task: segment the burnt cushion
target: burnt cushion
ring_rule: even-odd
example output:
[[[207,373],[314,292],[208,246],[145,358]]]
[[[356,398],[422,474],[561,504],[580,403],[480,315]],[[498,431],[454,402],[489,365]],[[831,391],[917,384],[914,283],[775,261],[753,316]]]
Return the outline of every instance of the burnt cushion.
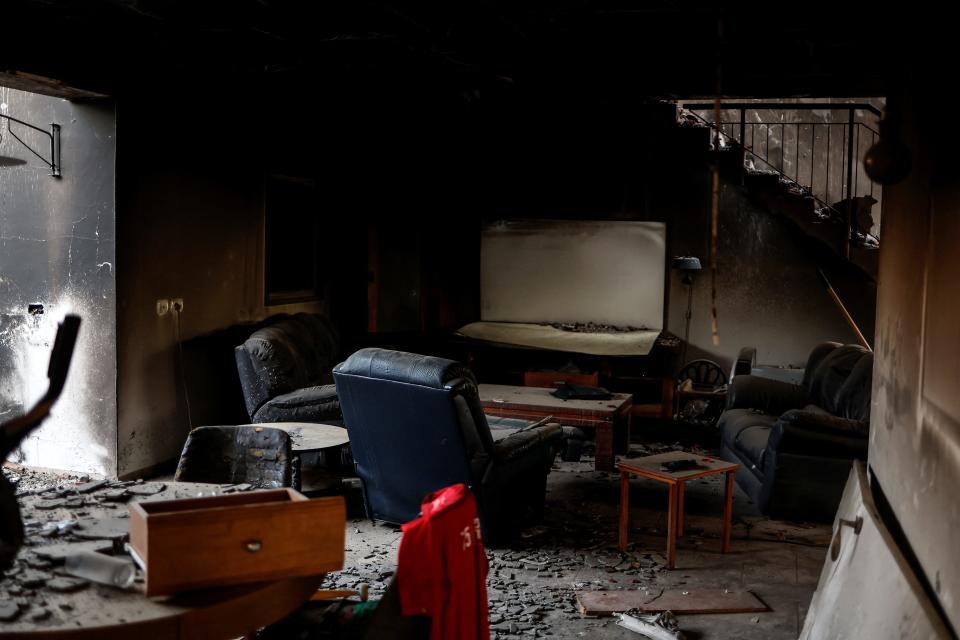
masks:
[[[323,385],[300,389],[286,394],[280,395],[268,401],[257,410],[253,417],[254,422],[262,423],[277,422],[311,422],[322,423],[339,422],[342,416],[338,397],[335,385]]]

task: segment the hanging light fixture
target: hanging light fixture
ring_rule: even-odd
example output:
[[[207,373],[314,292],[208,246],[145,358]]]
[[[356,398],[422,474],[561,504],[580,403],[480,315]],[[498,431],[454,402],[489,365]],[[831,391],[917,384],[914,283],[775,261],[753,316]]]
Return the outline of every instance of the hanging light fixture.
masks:
[[[42,161],[50,168],[52,177],[61,177],[60,152],[60,125],[51,123],[49,131],[0,112],[0,118],[7,120],[7,132],[16,140]],[[50,138],[50,156],[49,160],[19,137],[11,127],[11,123],[16,123],[42,133]],[[17,162],[12,162],[7,158],[5,162],[0,161],[0,166],[12,166],[23,163]],[[6,107],[6,104],[0,106]]]

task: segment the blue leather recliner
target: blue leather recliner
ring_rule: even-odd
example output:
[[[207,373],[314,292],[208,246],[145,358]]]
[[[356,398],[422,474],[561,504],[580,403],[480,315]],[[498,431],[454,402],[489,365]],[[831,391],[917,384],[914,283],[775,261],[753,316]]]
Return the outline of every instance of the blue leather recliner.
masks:
[[[839,503],[854,459],[866,460],[868,446],[873,354],[862,347],[828,342],[818,346],[810,354],[801,384],[797,385],[747,374],[750,370],[751,355],[740,359],[727,395],[727,408],[719,419],[722,458],[741,465],[735,476],[738,484],[762,512],[785,519],[832,521]]]
[[[547,479],[561,435],[560,425],[552,424],[522,428],[499,440],[493,436],[479,402],[476,379],[468,368],[452,360],[369,347],[353,354],[333,372],[358,476],[362,479],[367,515],[373,519],[400,524],[417,518],[424,495],[455,483],[466,483],[475,493],[487,544],[507,539],[522,526],[527,516],[541,517]]]

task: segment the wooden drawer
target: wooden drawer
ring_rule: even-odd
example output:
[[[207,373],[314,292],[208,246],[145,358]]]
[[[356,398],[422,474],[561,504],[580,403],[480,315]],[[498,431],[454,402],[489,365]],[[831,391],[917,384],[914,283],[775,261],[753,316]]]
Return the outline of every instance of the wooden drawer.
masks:
[[[341,569],[344,557],[345,509],[343,498],[337,497],[310,500],[293,489],[278,489],[209,497],[134,503],[130,505],[130,546],[138,562],[146,573],[146,596],[164,595],[192,589],[313,575]]]

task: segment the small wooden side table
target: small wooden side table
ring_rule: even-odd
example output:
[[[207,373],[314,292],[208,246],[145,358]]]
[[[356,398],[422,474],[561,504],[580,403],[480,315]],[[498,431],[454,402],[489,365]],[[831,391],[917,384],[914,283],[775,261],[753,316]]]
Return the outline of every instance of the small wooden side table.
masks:
[[[667,484],[669,488],[667,566],[671,569],[675,568],[676,540],[683,533],[683,517],[684,483],[689,480],[720,474],[726,475],[721,552],[726,554],[730,548],[730,541],[734,474],[739,468],[738,464],[730,463],[716,458],[678,451],[618,462],[616,466],[620,473],[619,549],[624,552],[627,547],[629,512],[629,480],[631,475],[643,477]],[[668,471],[663,468],[664,463],[678,460],[691,460],[697,462],[698,467],[679,471]]]
[[[254,423],[244,426],[249,426],[280,429],[288,433],[291,438],[292,452],[297,455],[322,451],[328,449],[342,446],[349,443],[349,436],[346,428],[340,426],[315,423],[287,422],[276,422],[272,423]]]

